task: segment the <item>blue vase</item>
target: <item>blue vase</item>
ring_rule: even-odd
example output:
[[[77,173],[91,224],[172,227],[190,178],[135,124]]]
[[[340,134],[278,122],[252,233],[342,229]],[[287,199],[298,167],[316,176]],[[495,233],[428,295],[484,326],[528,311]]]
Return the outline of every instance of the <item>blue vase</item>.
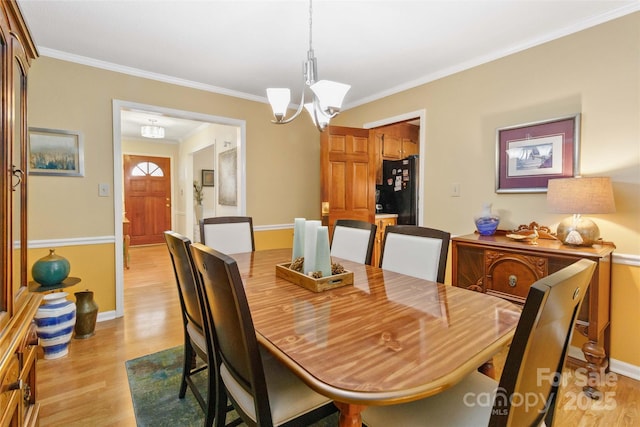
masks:
[[[43,297],[44,302],[38,309],[34,318],[36,325],[36,331],[40,340],[40,344],[44,351],[44,359],[54,359],[62,357],[68,354],[68,349],[76,321],[76,304],[66,299],[67,292],[56,292],[48,294]]]
[[[483,211],[478,215],[473,218],[475,222],[477,231],[482,235],[493,235],[496,231],[500,220],[499,216],[491,212],[491,204],[483,204]]]
[[[37,260],[32,267],[32,275],[34,280],[44,286],[50,286],[58,284],[68,277],[70,270],[70,266],[69,261],[65,258],[55,254],[55,249],[50,249],[49,255]]]

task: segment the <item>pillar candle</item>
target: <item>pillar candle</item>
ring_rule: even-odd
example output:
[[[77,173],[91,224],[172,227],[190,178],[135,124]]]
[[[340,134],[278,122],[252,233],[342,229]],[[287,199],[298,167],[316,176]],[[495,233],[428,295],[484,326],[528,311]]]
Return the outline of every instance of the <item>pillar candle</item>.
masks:
[[[295,218],[294,221],[293,251],[292,252],[292,262],[296,259],[300,257],[304,257],[304,248],[305,226],[305,218]]]
[[[316,249],[316,256],[315,271],[321,271],[323,277],[327,277],[331,275],[331,267],[330,252],[328,230],[328,226],[321,226],[317,228]]]
[[[317,228],[321,226],[321,221],[317,220],[307,220],[305,223],[304,254],[304,265],[303,270],[305,274],[316,271],[315,260],[316,256],[315,255],[317,235]]]

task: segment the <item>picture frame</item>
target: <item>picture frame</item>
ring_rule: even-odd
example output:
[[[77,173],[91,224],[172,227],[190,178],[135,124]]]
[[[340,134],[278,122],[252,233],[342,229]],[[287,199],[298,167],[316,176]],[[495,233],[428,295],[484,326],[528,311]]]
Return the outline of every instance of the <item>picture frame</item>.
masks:
[[[28,171],[29,175],[67,176],[84,177],[84,163],[83,140],[82,133],[75,131],[40,128],[29,128],[28,132],[29,154],[29,166]]]
[[[233,148],[219,154],[218,159],[219,181],[219,204],[226,206],[237,206],[237,193],[238,189],[237,170],[237,149]]]
[[[580,131],[580,113],[570,116],[500,128],[496,129],[496,193],[546,193],[549,179],[572,177],[579,173],[578,167]]]
[[[205,187],[214,187],[215,185],[215,171],[213,170],[207,170],[203,169],[202,171],[201,169],[201,178],[202,186]]]

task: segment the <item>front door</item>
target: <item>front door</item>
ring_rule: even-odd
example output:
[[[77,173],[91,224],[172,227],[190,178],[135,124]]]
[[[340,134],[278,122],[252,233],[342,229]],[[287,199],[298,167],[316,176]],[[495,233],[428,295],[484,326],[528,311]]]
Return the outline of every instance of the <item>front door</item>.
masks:
[[[375,176],[376,172],[374,144],[369,130],[365,129],[334,126],[329,126],[321,135],[321,191],[323,224],[328,225],[330,235],[332,235],[332,228],[336,219],[355,219],[375,223]]]
[[[171,229],[171,191],[170,158],[130,155],[123,155],[124,175],[125,215],[130,222],[129,231],[131,246],[164,243],[164,231]]]

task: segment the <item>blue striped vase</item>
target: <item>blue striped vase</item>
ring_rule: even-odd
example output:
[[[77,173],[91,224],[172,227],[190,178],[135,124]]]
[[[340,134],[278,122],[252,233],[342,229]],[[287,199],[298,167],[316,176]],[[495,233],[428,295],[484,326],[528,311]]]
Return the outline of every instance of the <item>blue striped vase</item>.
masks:
[[[75,303],[66,299],[67,292],[57,292],[43,296],[44,303],[40,306],[35,315],[36,329],[44,354],[44,359],[54,359],[62,357],[68,354],[68,347],[73,333],[76,320],[76,307]]]

